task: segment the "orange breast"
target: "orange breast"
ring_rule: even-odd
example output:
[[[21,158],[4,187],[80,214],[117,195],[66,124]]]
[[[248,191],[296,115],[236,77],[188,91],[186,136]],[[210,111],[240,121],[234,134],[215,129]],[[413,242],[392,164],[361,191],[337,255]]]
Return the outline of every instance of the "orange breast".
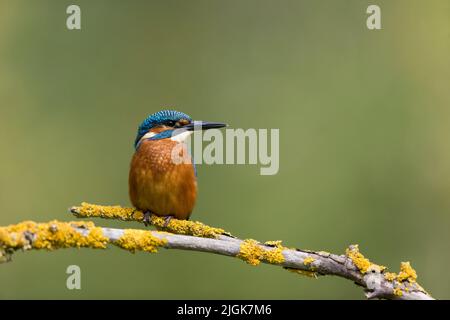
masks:
[[[197,194],[197,184],[194,170],[190,156],[185,145],[168,139],[163,139],[159,140],[144,140],[134,155],[131,162],[129,176],[129,193],[132,204],[141,211],[147,211],[162,216],[171,215],[178,219],[188,219],[194,207]],[[172,151],[175,146],[178,155],[183,161],[183,163],[175,163],[172,158]]]

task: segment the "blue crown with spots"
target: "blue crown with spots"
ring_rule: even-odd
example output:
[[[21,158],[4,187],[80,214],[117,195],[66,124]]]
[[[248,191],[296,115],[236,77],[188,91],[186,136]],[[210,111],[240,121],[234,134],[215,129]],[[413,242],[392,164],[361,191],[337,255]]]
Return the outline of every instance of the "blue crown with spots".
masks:
[[[156,126],[161,125],[167,124],[171,122],[176,122],[182,119],[186,119],[192,121],[191,117],[184,113],[178,111],[172,110],[163,110],[153,114],[149,116],[140,124],[134,144],[135,148],[137,147],[141,138],[152,128]]]

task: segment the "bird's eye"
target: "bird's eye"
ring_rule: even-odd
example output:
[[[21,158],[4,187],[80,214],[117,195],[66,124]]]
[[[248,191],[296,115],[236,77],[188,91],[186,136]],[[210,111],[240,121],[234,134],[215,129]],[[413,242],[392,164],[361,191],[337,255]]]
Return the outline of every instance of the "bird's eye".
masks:
[[[169,122],[168,120],[166,124],[171,127],[174,127],[176,123],[175,121],[169,120]]]

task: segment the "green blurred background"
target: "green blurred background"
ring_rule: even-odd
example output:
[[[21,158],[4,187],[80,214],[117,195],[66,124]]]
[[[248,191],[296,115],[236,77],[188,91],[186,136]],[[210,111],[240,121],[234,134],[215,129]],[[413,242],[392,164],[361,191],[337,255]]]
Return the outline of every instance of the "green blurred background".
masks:
[[[450,278],[447,273],[450,262],[450,152],[449,143],[450,89],[450,0],[342,1],[197,0],[191,1],[42,1],[0,0],[0,226],[24,221],[73,220],[66,208],[83,202],[129,205],[127,185],[128,167],[137,125],[149,114],[171,105],[197,119],[224,121],[236,128],[280,128],[280,170],[276,176],[261,176],[257,165],[199,165],[199,200],[192,219],[227,229],[239,236],[264,240],[282,239],[286,245],[342,253],[349,244],[358,243],[365,255],[397,272],[400,261],[411,261],[418,272],[420,283],[437,298],[450,298]],[[362,290],[347,280],[326,276],[314,281],[266,264],[253,268],[236,259],[201,253],[163,250],[158,254],[131,253],[112,247],[105,250],[73,249],[15,254],[11,263],[0,265],[0,298],[165,298],[363,299]],[[82,9],[82,31],[66,30],[66,7],[75,2]],[[369,31],[366,27],[367,5],[379,4],[382,15],[382,31]],[[66,267],[71,264],[81,266],[82,290],[66,290]],[[138,227],[142,225],[96,220],[101,226]]]

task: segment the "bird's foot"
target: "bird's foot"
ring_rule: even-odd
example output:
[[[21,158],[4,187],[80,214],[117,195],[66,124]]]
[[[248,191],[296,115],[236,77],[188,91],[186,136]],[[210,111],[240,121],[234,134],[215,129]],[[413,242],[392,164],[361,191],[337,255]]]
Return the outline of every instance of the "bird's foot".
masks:
[[[147,211],[145,212],[144,213],[144,217],[143,222],[145,226],[149,226],[151,224],[150,219],[152,215],[152,213],[148,211]]]
[[[166,216],[164,217],[165,223],[164,221],[163,227],[166,228],[171,220],[173,220],[171,219],[175,217],[171,215],[168,216]]]

